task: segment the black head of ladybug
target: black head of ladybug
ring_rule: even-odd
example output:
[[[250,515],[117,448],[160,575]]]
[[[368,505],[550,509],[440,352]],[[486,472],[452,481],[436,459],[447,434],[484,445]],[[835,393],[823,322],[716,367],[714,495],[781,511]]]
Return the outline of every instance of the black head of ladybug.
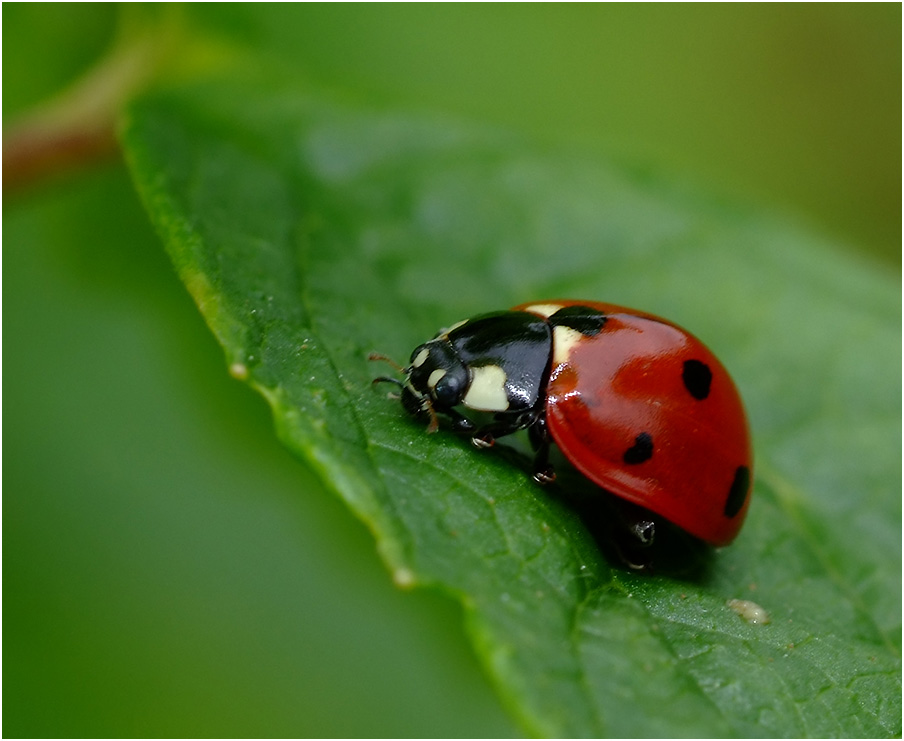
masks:
[[[448,338],[443,335],[419,346],[412,352],[408,367],[402,368],[385,356],[377,354],[370,355],[370,360],[382,360],[388,362],[405,376],[404,381],[388,377],[378,377],[373,383],[388,382],[399,386],[401,402],[406,411],[413,416],[427,415],[429,422],[427,432],[432,433],[438,429],[438,412],[459,421],[455,426],[458,431],[468,431],[474,428],[472,424],[454,412],[453,408],[460,404],[471,383],[471,375],[468,369],[457,356]]]
[[[405,369],[407,380],[405,387],[409,394],[419,400],[429,399],[432,406],[438,411],[443,412],[460,404],[470,384],[469,371],[456,354],[448,339],[438,338],[417,347],[412,353],[409,366]]]
[[[412,352],[409,365],[403,368],[387,357],[379,354],[371,354],[369,359],[388,362],[405,377],[403,381],[384,376],[374,379],[374,383],[388,382],[399,386],[401,403],[409,414],[416,417],[426,416],[429,420],[427,433],[437,432],[439,426],[438,413],[451,418],[455,431],[468,432],[474,429],[474,424],[456,412],[453,408],[463,403],[463,398],[471,384],[471,375],[468,369],[457,356],[447,338],[438,337],[419,346]]]

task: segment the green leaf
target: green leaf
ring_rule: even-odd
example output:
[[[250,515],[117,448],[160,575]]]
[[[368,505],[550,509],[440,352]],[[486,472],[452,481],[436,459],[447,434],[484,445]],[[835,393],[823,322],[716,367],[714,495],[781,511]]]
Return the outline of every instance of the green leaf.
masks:
[[[512,712],[531,734],[558,736],[900,736],[900,307],[897,286],[794,226],[706,198],[675,183],[493,130],[393,111],[371,111],[286,84],[215,80],[149,96],[130,110],[123,136],[134,179],[178,271],[225,350],[229,369],[269,399],[280,438],[311,465],[374,532],[380,552],[399,586],[435,586],[461,601],[477,652]],[[652,310],[690,328],[717,352],[735,377],[749,408],[757,458],[754,502],[737,543],[713,553],[674,546],[655,574],[633,573],[608,556],[594,519],[568,503],[567,485],[545,490],[532,485],[516,453],[475,451],[451,432],[430,436],[369,381],[381,371],[366,360],[372,350],[401,359],[442,326],[476,313],[555,295],[600,300]],[[751,599],[769,613],[769,624],[746,622],[727,603]]]

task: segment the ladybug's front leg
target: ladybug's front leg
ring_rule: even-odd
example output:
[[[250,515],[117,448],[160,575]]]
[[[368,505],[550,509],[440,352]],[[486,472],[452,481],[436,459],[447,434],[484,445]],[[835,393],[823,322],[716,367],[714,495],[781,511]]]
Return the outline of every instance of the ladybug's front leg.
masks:
[[[443,414],[447,416],[451,423],[452,430],[458,433],[474,433],[477,428],[475,424],[469,419],[454,409],[443,410]]]

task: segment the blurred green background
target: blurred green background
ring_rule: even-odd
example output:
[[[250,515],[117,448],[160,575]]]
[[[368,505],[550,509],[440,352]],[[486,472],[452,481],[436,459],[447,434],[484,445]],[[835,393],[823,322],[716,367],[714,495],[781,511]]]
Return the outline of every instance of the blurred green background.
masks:
[[[376,555],[371,537],[309,473],[276,443],[264,403],[227,376],[220,351],[169,265],[120,164],[114,160],[4,196],[5,465],[4,513],[4,736],[501,736],[517,734],[470,653],[457,607],[440,595],[396,591]],[[759,204],[810,224],[888,272],[899,270],[901,213],[901,7],[897,5],[769,5],[449,5],[215,5],[163,10],[186,30],[183,51],[210,37],[252,49],[270,63],[375,104],[438,111],[515,128],[540,139],[563,140],[641,168],[674,171],[718,195]],[[4,124],[79,76],[105,52],[123,13],[114,5],[3,5]],[[159,11],[131,7],[129,22],[158,22]]]

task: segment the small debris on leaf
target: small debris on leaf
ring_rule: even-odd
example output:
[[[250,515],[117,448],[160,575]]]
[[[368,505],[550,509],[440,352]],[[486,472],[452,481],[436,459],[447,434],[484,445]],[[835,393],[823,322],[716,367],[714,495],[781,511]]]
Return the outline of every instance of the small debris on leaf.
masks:
[[[743,619],[748,622],[755,625],[766,624],[770,623],[770,618],[769,613],[762,607],[753,601],[745,600],[733,599],[726,602],[727,606]]]

